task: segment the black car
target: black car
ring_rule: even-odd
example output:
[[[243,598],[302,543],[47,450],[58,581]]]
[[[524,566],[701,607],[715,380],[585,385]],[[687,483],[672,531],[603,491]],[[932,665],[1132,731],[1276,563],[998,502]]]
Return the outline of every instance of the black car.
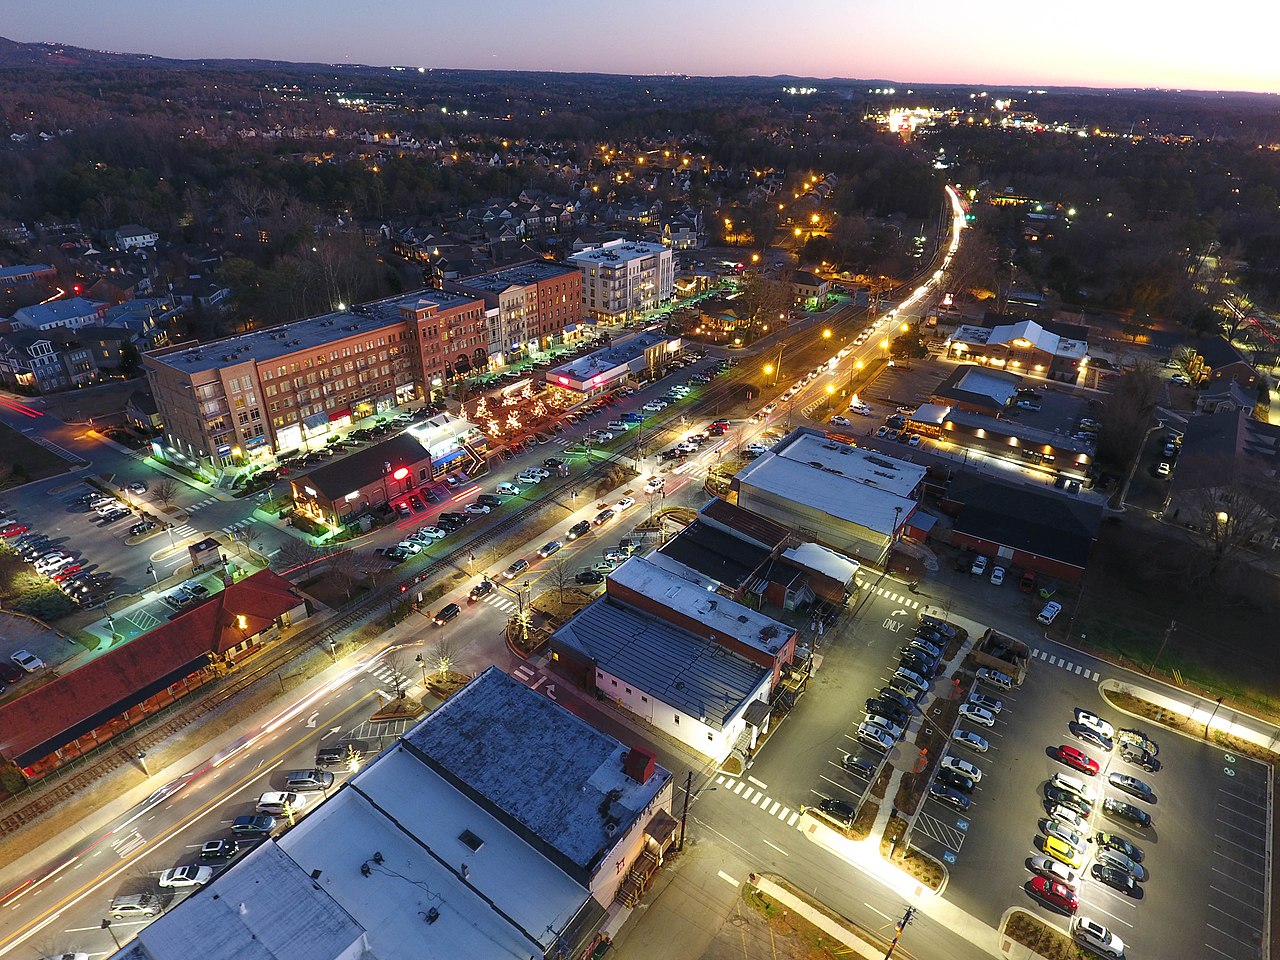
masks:
[[[933,798],[945,803],[962,812],[967,811],[971,802],[969,797],[953,788],[939,782],[935,782],[930,787],[930,794]]]
[[[420,494],[425,501],[434,504],[441,502],[440,494],[432,487],[424,487],[419,490]]]
[[[476,498],[476,503],[492,507],[496,507],[501,506],[503,502],[501,498],[492,494],[481,494]]]
[[[910,717],[910,713],[899,704],[884,698],[869,698],[865,703],[866,713],[876,716],[884,717],[899,726],[904,726]]]
[[[485,579],[475,585],[469,593],[469,600],[476,601],[494,590],[494,584],[492,580]]]
[[[1152,821],[1151,816],[1145,811],[1138,808],[1132,804],[1116,799],[1108,798],[1103,801],[1103,811],[1112,818],[1131,822],[1135,825],[1144,828],[1150,828]]]
[[[437,516],[437,524],[450,530],[455,530],[463,526],[467,523],[469,518],[465,514],[454,512],[443,512]]]
[[[818,806],[820,811],[847,830],[852,825],[855,815],[853,808],[846,802],[839,800],[827,798],[822,800]]]
[[[514,459],[514,455],[510,449],[504,448],[501,452],[502,459],[509,462]]]
[[[900,659],[900,665],[919,674],[927,679],[931,679],[938,671],[938,662],[922,654],[904,654]]]
[[[845,756],[843,763],[844,768],[851,773],[870,779],[878,766],[878,761],[865,757],[850,754]]]
[[[1111,739],[1100,734],[1096,731],[1079,723],[1072,722],[1068,724],[1071,734],[1081,741],[1096,747],[1106,752],[1111,752],[1113,745]]]
[[[905,711],[910,712],[914,711],[916,704],[915,700],[904,693],[892,687],[884,687],[878,692],[878,697],[896,704]]]
[[[1044,788],[1044,794],[1046,802],[1050,807],[1057,806],[1062,806],[1074,811],[1083,817],[1089,817],[1092,811],[1092,804],[1074,792],[1047,784]]]
[[[1095,836],[1095,842],[1099,849],[1114,849],[1124,854],[1136,863],[1142,863],[1144,859],[1144,852],[1134,844],[1115,834],[1104,832],[1098,832]]]
[[[557,458],[551,457],[553,458],[547,458],[543,463],[544,468],[548,470],[555,470],[563,464],[563,461]]]
[[[577,573],[574,578],[575,582],[579,584],[599,584],[605,580],[605,575],[597,571],[587,569]]]
[[[233,838],[210,840],[201,846],[199,857],[200,861],[205,863],[229,861],[239,851],[239,841]]]
[[[1090,873],[1093,878],[1119,891],[1131,896],[1135,894],[1137,889],[1136,884],[1132,876],[1127,872],[1115,867],[1095,863],[1091,868]]]
[[[937,782],[966,794],[971,794],[975,786],[974,780],[956,770],[948,768],[939,769],[936,779]]]
[[[567,540],[574,540],[591,531],[591,525],[589,521],[584,520],[577,523],[570,527],[566,535]]]
[[[425,509],[424,503],[415,495],[410,495],[408,502],[414,511],[421,511]]]
[[[1130,743],[1122,743],[1119,752],[1121,758],[1149,773],[1158,772],[1161,768],[1161,763],[1148,751]]]

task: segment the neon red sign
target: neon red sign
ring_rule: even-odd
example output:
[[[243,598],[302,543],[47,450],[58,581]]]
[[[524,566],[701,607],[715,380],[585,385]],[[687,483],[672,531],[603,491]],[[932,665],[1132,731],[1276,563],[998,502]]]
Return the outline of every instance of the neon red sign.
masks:
[[[409,475],[409,469],[402,467],[394,471],[392,475],[393,479],[398,481],[403,479]]]

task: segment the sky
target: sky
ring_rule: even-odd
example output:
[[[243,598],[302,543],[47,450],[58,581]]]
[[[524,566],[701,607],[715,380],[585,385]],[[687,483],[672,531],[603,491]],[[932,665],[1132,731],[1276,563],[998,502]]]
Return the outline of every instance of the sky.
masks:
[[[50,41],[101,49],[183,58],[252,58],[433,67],[660,74],[793,76],[1009,86],[1155,87],[1280,93],[1280,72],[1272,47],[1280,25],[1280,12],[1271,0],[1220,0],[1212,4],[1099,0],[1048,2],[993,0],[810,0],[797,4],[768,0],[650,0],[606,3],[557,0],[153,0],[48,0],[8,3],[0,34],[18,41]]]

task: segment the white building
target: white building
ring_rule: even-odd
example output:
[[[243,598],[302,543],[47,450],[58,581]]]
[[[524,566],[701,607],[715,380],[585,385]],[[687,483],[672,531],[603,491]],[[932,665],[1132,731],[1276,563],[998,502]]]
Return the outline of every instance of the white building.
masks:
[[[313,809],[288,831],[261,844],[210,883],[145,927],[114,960],[347,960],[423,957],[492,960],[583,956],[606,923],[626,916],[621,902],[638,870],[656,869],[678,826],[671,816],[672,775],[642,750],[630,749],[492,666],[369,763],[327,799],[312,794]]]
[[[155,247],[159,239],[158,233],[145,227],[135,224],[129,224],[119,227],[114,233],[114,244],[117,249],[123,251]]]
[[[612,240],[599,247],[588,248],[566,259],[582,270],[583,303],[589,316],[608,322],[623,321],[655,308],[671,299],[674,294],[674,259],[672,250],[666,245],[636,241]]]

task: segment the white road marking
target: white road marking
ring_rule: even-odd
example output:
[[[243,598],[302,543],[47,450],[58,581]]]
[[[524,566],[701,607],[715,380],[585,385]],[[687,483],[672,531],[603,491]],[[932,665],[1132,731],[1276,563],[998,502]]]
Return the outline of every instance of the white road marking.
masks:
[[[767,789],[767,784],[751,776],[748,776],[747,780],[752,783],[758,786],[761,790]]]
[[[740,886],[740,882],[723,871],[718,871],[717,875],[728,883],[736,888]]]
[[[783,855],[790,856],[790,854],[782,848],[768,840],[762,837],[763,842],[772,848],[783,854]]]

